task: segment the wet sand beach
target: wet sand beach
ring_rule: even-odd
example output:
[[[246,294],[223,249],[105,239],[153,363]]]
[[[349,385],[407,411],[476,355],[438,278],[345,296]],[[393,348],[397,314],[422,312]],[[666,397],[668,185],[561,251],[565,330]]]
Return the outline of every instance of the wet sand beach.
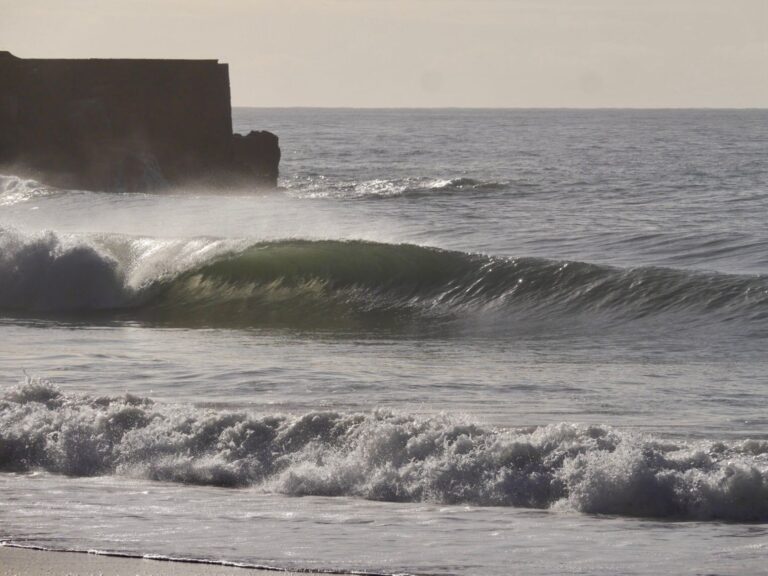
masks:
[[[295,575],[300,573],[203,564],[186,562],[111,556],[85,553],[49,551],[0,546],[0,576],[230,576],[246,576]],[[300,572],[304,575],[310,575],[319,573]]]

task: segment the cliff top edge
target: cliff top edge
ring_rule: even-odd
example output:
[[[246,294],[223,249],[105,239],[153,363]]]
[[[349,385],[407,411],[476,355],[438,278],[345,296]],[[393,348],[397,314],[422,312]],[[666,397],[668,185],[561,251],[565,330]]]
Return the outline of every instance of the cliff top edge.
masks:
[[[51,61],[72,62],[126,62],[139,63],[143,62],[154,63],[162,62],[175,63],[191,62],[202,63],[212,63],[219,64],[219,59],[186,59],[164,58],[22,58],[15,55],[9,51],[0,50],[0,60],[28,61],[29,62]]]

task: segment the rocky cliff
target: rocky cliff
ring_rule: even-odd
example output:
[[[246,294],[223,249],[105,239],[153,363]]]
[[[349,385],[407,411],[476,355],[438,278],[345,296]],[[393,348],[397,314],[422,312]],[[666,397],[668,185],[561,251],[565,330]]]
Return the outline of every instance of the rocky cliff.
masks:
[[[232,126],[228,66],[215,60],[122,60],[100,59],[75,60],[20,59],[7,52],[0,52],[0,165],[16,172],[32,175],[54,185],[93,190],[138,191],[188,184],[276,186],[280,153],[277,136],[268,132],[252,132],[246,136],[232,134]]]

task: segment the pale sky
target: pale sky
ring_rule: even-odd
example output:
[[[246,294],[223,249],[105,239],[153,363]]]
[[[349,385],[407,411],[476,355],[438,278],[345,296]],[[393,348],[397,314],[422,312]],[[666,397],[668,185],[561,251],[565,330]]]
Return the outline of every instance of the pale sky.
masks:
[[[466,107],[768,107],[768,0],[17,0],[0,0],[0,47],[21,57],[60,58],[216,58],[229,64],[234,106]]]

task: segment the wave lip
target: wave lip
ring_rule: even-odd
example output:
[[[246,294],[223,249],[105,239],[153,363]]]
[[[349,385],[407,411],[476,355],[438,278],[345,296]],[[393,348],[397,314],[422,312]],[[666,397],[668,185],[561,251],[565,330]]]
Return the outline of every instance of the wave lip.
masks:
[[[232,487],[251,486],[287,495],[353,496],[372,500],[544,508],[602,514],[701,520],[768,521],[768,441],[686,443],[637,434],[605,426],[563,423],[522,430],[488,428],[450,415],[423,417],[380,410],[369,413],[312,412],[298,416],[263,415],[154,404],[150,399],[131,396],[115,398],[68,395],[43,381],[31,379],[5,392],[0,404],[0,470],[21,471],[36,468],[71,475],[121,474],[171,482]]]

